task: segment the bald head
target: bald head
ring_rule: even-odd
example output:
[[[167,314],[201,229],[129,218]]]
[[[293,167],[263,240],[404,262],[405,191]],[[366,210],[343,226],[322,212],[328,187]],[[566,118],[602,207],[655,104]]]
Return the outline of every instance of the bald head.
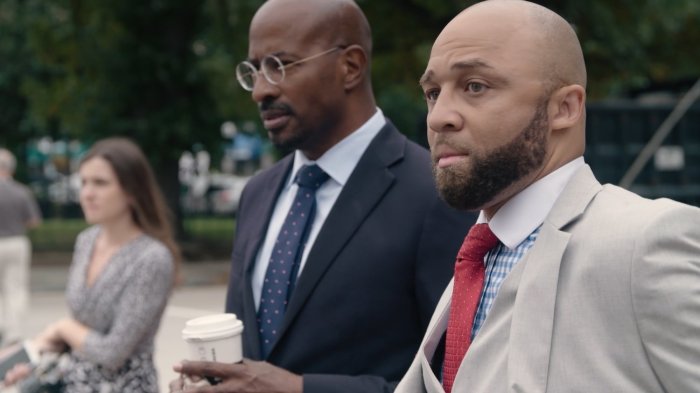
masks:
[[[526,1],[518,0],[489,0],[474,5],[466,9],[451,21],[446,29],[458,29],[476,19],[491,21],[498,26],[488,27],[495,30],[501,30],[506,39],[518,41],[517,45],[527,48],[528,55],[520,60],[531,61],[540,70],[543,81],[550,90],[565,85],[577,84],[585,87],[587,78],[585,64],[579,40],[570,24],[556,13],[540,5]]]
[[[376,110],[370,75],[371,32],[367,19],[358,6],[352,0],[268,0],[258,10],[250,24],[247,68],[263,69],[263,78],[259,78],[260,73],[251,73],[257,77],[251,90],[251,97],[258,105],[268,135],[278,148],[301,150],[309,159],[315,159],[370,118]],[[275,67],[282,75],[278,82],[269,79],[270,61],[281,62],[285,67]]]
[[[434,43],[426,70],[420,82],[428,105],[428,139],[435,162],[435,170],[438,187],[446,200],[458,208],[484,209],[490,218],[508,200],[531,184],[583,154],[585,146],[585,93],[586,73],[581,49],[574,31],[560,16],[541,6],[521,0],[488,0],[469,7],[447,24]]]
[[[372,47],[371,30],[365,15],[353,0],[268,0],[257,11],[251,23],[251,37],[259,24],[277,23],[282,31],[302,34],[302,38],[324,45],[340,45],[345,46],[353,44],[361,46],[369,57]]]

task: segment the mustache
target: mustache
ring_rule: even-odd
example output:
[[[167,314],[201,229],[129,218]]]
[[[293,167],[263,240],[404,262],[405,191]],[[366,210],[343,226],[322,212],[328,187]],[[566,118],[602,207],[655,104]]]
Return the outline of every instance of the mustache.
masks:
[[[289,113],[293,113],[292,107],[287,104],[273,101],[269,100],[263,100],[258,106],[260,112],[264,112],[273,110],[279,112]]]

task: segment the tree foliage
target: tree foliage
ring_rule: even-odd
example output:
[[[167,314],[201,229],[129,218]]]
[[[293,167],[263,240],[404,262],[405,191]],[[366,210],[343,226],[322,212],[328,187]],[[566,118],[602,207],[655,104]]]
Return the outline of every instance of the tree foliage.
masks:
[[[103,135],[122,134],[134,136],[148,148],[162,147],[167,143],[173,150],[191,145],[194,139],[208,144],[218,140],[218,126],[224,120],[256,119],[256,113],[247,93],[238,88],[233,73],[234,65],[246,55],[248,22],[262,0],[212,0],[197,2],[185,0],[161,0],[106,2],[79,0],[0,0],[0,126],[5,140],[39,134],[66,135],[92,138]],[[648,83],[697,76],[700,60],[700,3],[694,0],[590,0],[585,2],[570,0],[540,0],[564,16],[577,28],[587,59],[593,97],[607,97]],[[442,28],[454,15],[475,1],[390,0],[380,1],[358,0],[373,25],[374,43],[373,75],[376,91],[384,105],[402,95],[405,104],[420,103],[417,80],[425,65],[433,40]]]
[[[113,134],[132,136],[141,144],[172,184],[177,156],[198,141],[216,153],[221,140],[219,128],[223,121],[259,120],[248,93],[238,87],[234,75],[235,64],[246,57],[248,23],[263,0],[123,0],[118,2],[81,0],[0,0],[0,144],[16,145],[38,135],[74,137],[89,140]],[[593,98],[611,97],[653,83],[698,77],[700,62],[700,1],[691,0],[543,0],[538,2],[557,11],[575,26],[583,46],[589,70],[589,89]],[[357,0],[368,16],[374,35],[373,80],[381,108],[411,137],[421,139],[424,106],[417,82],[425,66],[434,38],[452,17],[474,1],[444,0]]]

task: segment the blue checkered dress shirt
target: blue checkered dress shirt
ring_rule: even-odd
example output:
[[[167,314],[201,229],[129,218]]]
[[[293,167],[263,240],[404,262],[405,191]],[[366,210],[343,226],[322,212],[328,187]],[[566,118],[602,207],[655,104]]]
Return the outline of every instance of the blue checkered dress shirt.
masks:
[[[473,340],[483,324],[491,308],[502,283],[509,273],[522,258],[534,243],[539,233],[540,227],[538,227],[512,251],[500,243],[486,255],[486,264],[484,286],[479,304],[474,320],[471,336]]]

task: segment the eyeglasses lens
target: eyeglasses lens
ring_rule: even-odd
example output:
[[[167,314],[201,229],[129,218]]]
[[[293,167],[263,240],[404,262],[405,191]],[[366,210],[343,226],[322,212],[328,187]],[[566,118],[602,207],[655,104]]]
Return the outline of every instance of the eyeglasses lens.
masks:
[[[251,63],[247,62],[241,62],[236,68],[236,76],[239,82],[243,88],[247,90],[252,91],[255,83],[257,72],[255,68]]]
[[[284,79],[285,75],[285,70],[284,66],[282,62],[278,57],[274,56],[267,56],[262,59],[261,65],[261,69],[264,74],[266,78],[270,83],[275,84],[281,83]]]

